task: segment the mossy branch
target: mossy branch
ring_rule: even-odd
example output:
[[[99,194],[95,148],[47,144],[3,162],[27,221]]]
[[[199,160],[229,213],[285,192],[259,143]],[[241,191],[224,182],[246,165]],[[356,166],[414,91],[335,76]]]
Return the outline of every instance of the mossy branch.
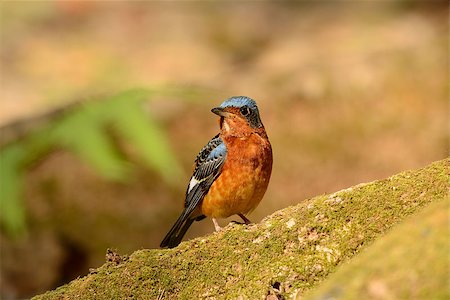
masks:
[[[111,260],[94,272],[55,290],[39,296],[34,299],[122,299],[130,297],[137,299],[192,299],[203,298],[226,299],[263,299],[268,296],[273,299],[294,296],[301,297],[307,291],[317,286],[342,263],[347,261],[409,215],[416,213],[429,204],[447,196],[449,158],[434,163],[422,169],[404,172],[386,179],[356,186],[333,194],[316,197],[279,211],[264,219],[261,223],[250,225],[229,225],[221,232],[182,243],[175,249],[157,249],[136,251],[128,257]]]

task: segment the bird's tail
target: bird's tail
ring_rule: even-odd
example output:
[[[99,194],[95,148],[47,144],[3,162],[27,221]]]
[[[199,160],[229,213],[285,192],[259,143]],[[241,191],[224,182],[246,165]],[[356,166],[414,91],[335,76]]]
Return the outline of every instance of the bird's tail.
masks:
[[[188,217],[183,213],[177,220],[175,223],[166,235],[159,246],[163,248],[166,247],[172,248],[177,246],[181,241],[183,237],[188,229],[196,219],[195,218],[193,219]]]

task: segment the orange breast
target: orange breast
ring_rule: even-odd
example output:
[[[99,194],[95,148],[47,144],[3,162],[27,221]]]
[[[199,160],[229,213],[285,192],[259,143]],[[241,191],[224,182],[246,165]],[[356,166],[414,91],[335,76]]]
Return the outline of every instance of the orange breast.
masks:
[[[201,210],[204,215],[215,218],[226,218],[232,215],[241,213],[245,214],[253,210],[260,202],[267,188],[271,174],[272,164],[272,153],[270,143],[256,134],[252,134],[249,138],[245,139],[239,138],[229,139],[225,138],[224,141],[227,146],[227,159],[222,169],[221,175],[217,178],[210,188],[208,193],[203,200],[201,206]]]

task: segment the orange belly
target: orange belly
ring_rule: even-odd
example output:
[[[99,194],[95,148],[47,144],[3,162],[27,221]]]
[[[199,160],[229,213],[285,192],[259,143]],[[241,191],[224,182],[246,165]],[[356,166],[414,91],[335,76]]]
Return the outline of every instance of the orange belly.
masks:
[[[220,176],[212,184],[208,193],[203,200],[201,204],[201,210],[204,215],[214,218],[226,218],[235,214],[245,214],[255,209],[263,197],[268,185],[271,173],[272,163],[272,154],[270,145],[255,145],[249,146],[242,141],[242,147],[230,148],[238,150],[228,152],[227,161],[224,165]]]

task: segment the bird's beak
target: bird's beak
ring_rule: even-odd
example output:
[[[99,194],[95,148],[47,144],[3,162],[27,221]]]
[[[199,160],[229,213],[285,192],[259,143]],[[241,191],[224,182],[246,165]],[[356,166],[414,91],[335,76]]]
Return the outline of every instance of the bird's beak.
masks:
[[[214,108],[210,111],[217,115],[222,117],[226,117],[230,114],[227,112],[223,110],[225,109],[221,107],[218,107]]]

